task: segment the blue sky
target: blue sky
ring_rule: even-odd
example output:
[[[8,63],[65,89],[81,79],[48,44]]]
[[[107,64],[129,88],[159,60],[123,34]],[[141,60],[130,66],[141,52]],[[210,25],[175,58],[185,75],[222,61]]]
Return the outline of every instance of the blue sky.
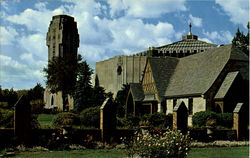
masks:
[[[78,51],[90,65],[94,69],[95,62],[100,61],[118,55],[127,55],[139,52],[145,50],[150,46],[158,46],[167,44],[181,40],[182,35],[188,34],[188,23],[192,22],[192,33],[198,35],[200,40],[218,44],[226,44],[230,43],[238,27],[245,33],[247,32],[246,24],[249,20],[249,4],[248,0],[204,0],[202,1],[194,0],[104,0],[100,1],[94,0],[0,0],[0,84],[3,88],[28,89],[34,87],[38,82],[45,86],[45,78],[42,69],[47,65],[48,53],[45,39],[49,24],[53,15],[66,14],[74,16],[78,26],[78,31],[80,35],[80,46]]]

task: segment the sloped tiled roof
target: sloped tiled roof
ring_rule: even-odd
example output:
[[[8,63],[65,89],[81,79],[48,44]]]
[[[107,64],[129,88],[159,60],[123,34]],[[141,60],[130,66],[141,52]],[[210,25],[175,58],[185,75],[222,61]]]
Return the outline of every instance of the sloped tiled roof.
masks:
[[[215,81],[225,66],[230,57],[231,51],[231,45],[226,45],[228,46],[223,46],[216,49],[209,50],[208,52],[201,53],[182,58],[181,59],[176,68],[176,70],[170,81],[169,85],[165,93],[165,96],[168,97],[187,95],[200,95],[205,93],[211,86]]]
[[[164,96],[165,91],[167,87],[171,77],[174,73],[176,67],[179,60],[179,58],[170,57],[162,58],[156,58],[150,57],[152,58],[148,58],[148,62],[150,63],[150,67],[151,67],[158,94],[160,100],[164,99],[161,97]]]
[[[178,41],[171,44],[166,45],[158,47],[155,48],[163,51],[172,50],[192,50],[190,49],[195,50],[206,50],[212,48],[214,48],[218,45],[214,44],[208,43],[204,41],[193,39],[187,39],[179,41]]]
[[[144,93],[142,89],[141,83],[130,83],[130,87],[131,91],[134,101],[142,101],[144,98]]]
[[[232,85],[236,78],[239,74],[239,71],[235,71],[237,72],[229,72],[225,78],[216,95],[215,94],[215,99],[221,99],[225,97],[228,91]]]

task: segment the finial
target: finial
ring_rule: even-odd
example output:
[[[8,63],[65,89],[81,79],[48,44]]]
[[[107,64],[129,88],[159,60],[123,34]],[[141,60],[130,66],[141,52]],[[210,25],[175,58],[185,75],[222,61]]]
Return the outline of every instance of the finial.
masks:
[[[191,30],[191,28],[192,26],[190,22],[189,27],[189,31],[188,35],[192,35]]]

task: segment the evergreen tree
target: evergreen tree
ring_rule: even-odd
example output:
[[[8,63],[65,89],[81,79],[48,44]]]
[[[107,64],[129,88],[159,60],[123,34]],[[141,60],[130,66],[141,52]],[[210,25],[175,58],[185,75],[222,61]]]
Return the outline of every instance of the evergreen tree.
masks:
[[[129,90],[130,87],[129,84],[123,84],[122,90],[118,91],[116,96],[115,101],[117,108],[117,113],[118,117],[124,117],[125,115],[125,108],[126,100]]]
[[[38,84],[33,88],[28,91],[28,96],[30,100],[37,100],[38,99],[43,100],[43,97],[44,89],[41,85],[40,83],[36,83]]]
[[[243,35],[245,34],[239,30],[241,29],[238,28],[235,36],[232,41],[232,43],[233,47],[237,48],[244,52],[247,55],[249,55],[249,22],[247,26],[248,27],[248,31],[247,35]]]
[[[76,112],[80,112],[82,110],[91,106],[91,95],[93,94],[93,90],[91,86],[91,76],[93,73],[93,71],[89,66],[86,61],[84,61],[80,63],[78,75],[77,74],[76,90],[74,94],[74,109]]]

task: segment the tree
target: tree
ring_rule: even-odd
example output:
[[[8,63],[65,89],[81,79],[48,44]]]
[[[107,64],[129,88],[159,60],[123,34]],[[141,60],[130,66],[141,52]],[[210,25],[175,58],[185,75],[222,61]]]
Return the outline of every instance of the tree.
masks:
[[[129,90],[130,87],[129,84],[123,84],[122,90],[119,90],[117,93],[115,100],[115,102],[117,106],[117,115],[120,117],[124,117],[125,113],[125,108],[126,100]]]
[[[89,66],[86,61],[82,61],[79,65],[79,71],[77,76],[76,89],[76,90],[73,97],[74,99],[74,110],[77,112],[79,112],[84,109],[88,107],[90,107],[90,103],[91,95],[93,94],[93,90],[91,86],[91,76],[93,73],[93,71]]]
[[[232,41],[232,43],[233,47],[237,48],[244,52],[247,55],[249,55],[249,21],[247,27],[248,27],[248,31],[247,35],[243,35],[245,34],[239,30],[241,29],[238,28],[235,36]]]
[[[53,58],[53,60],[48,63],[48,67],[44,68],[43,70],[46,74],[47,79],[46,84],[50,89],[51,92],[54,93],[61,91],[62,91],[63,104],[63,108],[66,104],[66,100],[67,94],[73,95],[72,94],[74,93],[75,89],[77,75],[79,68],[79,64],[78,62],[82,59],[80,55],[79,54],[77,59],[73,58],[69,58],[57,57]]]
[[[43,97],[44,89],[39,82],[38,84],[37,82],[36,86],[28,91],[28,96],[30,100],[39,100],[37,99],[43,100]]]

